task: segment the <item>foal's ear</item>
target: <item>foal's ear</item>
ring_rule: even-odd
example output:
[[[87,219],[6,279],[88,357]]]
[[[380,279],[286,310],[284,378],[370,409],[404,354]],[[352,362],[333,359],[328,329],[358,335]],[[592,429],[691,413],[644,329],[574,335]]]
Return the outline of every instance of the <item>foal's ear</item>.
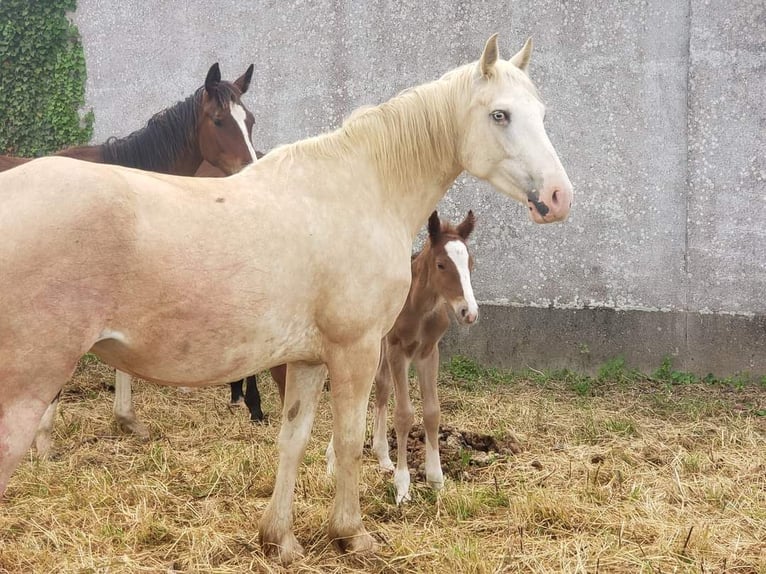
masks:
[[[254,64],[251,64],[243,75],[236,79],[234,83],[240,91],[241,95],[242,94],[246,93],[249,87],[251,81],[254,68]]]
[[[439,219],[437,211],[433,211],[428,220],[428,230],[429,236],[432,241],[436,239],[440,235],[441,231],[441,223]]]
[[[530,59],[533,45],[531,37],[526,40],[524,45],[521,50],[510,59],[510,62],[526,73]]]
[[[214,63],[210,68],[207,74],[205,81],[205,90],[209,93],[215,91],[217,87],[221,80],[221,75],[219,65],[218,63]]]
[[[457,232],[459,236],[465,240],[469,237],[473,230],[476,222],[476,218],[472,210],[469,210],[465,218],[457,227]]]
[[[498,58],[497,33],[494,33],[487,41],[479,62],[480,70],[483,77],[488,78],[492,76],[494,72],[494,66]]]

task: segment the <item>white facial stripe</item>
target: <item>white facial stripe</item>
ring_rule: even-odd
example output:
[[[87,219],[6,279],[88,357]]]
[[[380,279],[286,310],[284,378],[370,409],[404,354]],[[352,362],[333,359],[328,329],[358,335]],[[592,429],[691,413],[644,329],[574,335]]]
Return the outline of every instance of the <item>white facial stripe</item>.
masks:
[[[256,162],[256,154],[248,135],[247,128],[245,123],[246,113],[244,109],[241,105],[232,102],[230,106],[230,112],[240,129],[247,147],[251,155],[252,161]]]
[[[478,313],[478,306],[475,299],[470,279],[469,262],[469,255],[465,244],[462,241],[456,240],[445,243],[445,251],[454,263],[458,271],[460,277],[464,298],[468,306],[470,313]]]

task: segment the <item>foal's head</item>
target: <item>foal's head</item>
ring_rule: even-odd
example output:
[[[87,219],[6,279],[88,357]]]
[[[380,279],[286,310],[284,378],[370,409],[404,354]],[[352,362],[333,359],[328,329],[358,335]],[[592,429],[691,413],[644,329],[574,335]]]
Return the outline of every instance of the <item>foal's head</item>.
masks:
[[[475,223],[475,216],[471,210],[457,227],[440,220],[435,210],[428,219],[428,248],[424,251],[427,261],[429,282],[436,292],[447,301],[459,322],[465,324],[473,324],[478,319],[478,307],[473,293],[470,274],[473,268],[473,260],[467,248],[466,241],[473,230]]]
[[[248,91],[253,72],[253,64],[249,66],[245,73],[233,82],[222,81],[219,67],[217,63],[209,69],[204,86],[198,120],[198,137],[203,159],[223,171],[227,176],[239,171],[246,165],[256,160],[256,154],[252,146],[251,133],[254,122],[254,117],[241,101],[241,96]]]

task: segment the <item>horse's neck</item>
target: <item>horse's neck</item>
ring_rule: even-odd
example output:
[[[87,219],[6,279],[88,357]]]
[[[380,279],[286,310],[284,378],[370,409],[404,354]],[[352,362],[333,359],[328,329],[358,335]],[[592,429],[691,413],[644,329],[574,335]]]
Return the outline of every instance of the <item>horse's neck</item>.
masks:
[[[97,147],[102,155],[102,162],[175,175],[193,176],[202,163],[203,158],[199,143],[196,121],[198,95],[195,94],[152,117],[145,127],[135,131],[124,138],[111,138]]]
[[[457,144],[459,137],[455,111],[462,105],[456,101],[459,90],[453,89],[449,80],[442,79],[413,89],[379,106],[352,116],[336,134],[338,138],[345,138],[344,147],[357,151],[374,167],[385,205],[396,213],[398,219],[405,224],[412,240],[462,169],[458,157]]]

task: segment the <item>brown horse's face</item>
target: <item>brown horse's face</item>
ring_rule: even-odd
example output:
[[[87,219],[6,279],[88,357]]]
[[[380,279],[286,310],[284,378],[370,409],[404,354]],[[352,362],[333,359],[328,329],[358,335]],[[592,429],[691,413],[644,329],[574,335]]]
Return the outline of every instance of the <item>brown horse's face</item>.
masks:
[[[241,97],[248,89],[253,71],[253,64],[248,68],[246,72],[233,83],[222,82],[218,64],[214,64],[209,70],[205,83],[200,110],[200,117],[198,121],[198,139],[202,158],[228,175],[234,174],[257,158],[253,147],[251,134],[254,121],[253,114],[242,104]]]
[[[467,248],[466,241],[473,229],[475,221],[474,213],[470,210],[463,222],[455,228],[450,227],[443,228],[435,210],[428,221],[429,239],[430,243],[429,280],[435,291],[448,302],[458,321],[463,324],[472,324],[478,319],[478,306],[472,289],[471,274],[473,267],[473,259]]]

